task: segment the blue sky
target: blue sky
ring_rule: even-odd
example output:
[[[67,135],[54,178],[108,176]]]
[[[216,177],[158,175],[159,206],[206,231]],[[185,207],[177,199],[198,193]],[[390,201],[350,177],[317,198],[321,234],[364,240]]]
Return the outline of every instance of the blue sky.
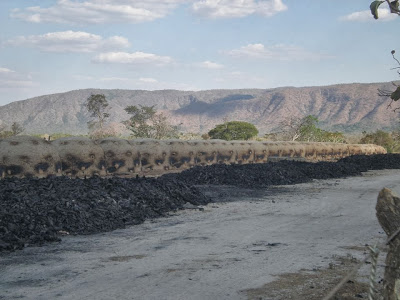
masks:
[[[194,90],[236,88],[271,88],[283,86],[310,86],[360,82],[377,82],[397,80],[397,74],[391,68],[396,65],[389,53],[393,49],[400,51],[397,39],[399,24],[398,16],[388,13],[384,3],[380,20],[375,21],[369,11],[370,0],[338,0],[332,1],[308,0],[83,0],[0,0],[0,105],[31,97],[83,88],[111,88],[152,90],[165,89]]]

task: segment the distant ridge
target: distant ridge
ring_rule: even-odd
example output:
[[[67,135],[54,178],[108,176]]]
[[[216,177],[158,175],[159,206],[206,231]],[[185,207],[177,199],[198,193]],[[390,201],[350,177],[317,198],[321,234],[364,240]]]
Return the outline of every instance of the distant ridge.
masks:
[[[106,89],[85,89],[37,97],[0,106],[0,123],[9,124],[17,122],[23,125],[28,133],[59,133],[86,134],[89,115],[83,104],[90,95],[100,93],[105,95],[111,107],[111,122],[120,122],[129,118],[124,109],[127,105],[155,105],[156,109],[165,113],[173,124],[178,125],[180,130],[188,132],[201,133],[206,132],[224,120],[239,120],[253,123],[263,133],[277,131],[281,122],[290,116],[299,118],[309,115],[315,115],[320,120],[320,124],[324,129],[351,132],[371,131],[378,129],[394,129],[398,124],[398,114],[387,108],[391,99],[378,97],[377,89],[393,89],[392,83],[374,83],[366,84],[354,83],[312,87],[285,87],[269,89],[246,89],[193,91],[161,90],[157,91]]]

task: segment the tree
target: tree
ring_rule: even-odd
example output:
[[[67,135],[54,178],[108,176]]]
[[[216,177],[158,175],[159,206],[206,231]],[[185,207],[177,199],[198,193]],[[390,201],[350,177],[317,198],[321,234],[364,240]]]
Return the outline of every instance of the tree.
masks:
[[[342,143],[346,142],[345,136],[340,132],[332,132],[320,129],[318,126],[319,121],[317,117],[309,115],[300,119],[298,118],[290,118],[281,123],[282,132],[279,135],[285,140],[295,141],[320,142],[329,142]]]
[[[298,140],[303,141],[315,141],[316,137],[320,134],[320,129],[315,126],[319,122],[317,118],[311,115],[306,116],[300,119],[292,117],[287,119],[280,124],[281,126],[284,139],[294,141]]]
[[[139,105],[139,107],[135,106],[129,106],[124,109],[131,116],[129,120],[124,121],[123,124],[132,132],[132,136],[136,138],[151,138],[158,139],[173,138],[177,137],[177,132],[176,128],[169,124],[166,117],[162,113],[158,113],[153,106],[143,106]]]
[[[11,127],[11,131],[13,136],[17,135],[23,132],[24,130],[24,128],[19,124],[20,123],[14,122]]]
[[[245,122],[237,121],[226,122],[218,125],[213,129],[208,132],[209,137],[212,139],[235,140],[247,140],[258,135],[258,130],[253,124]]]
[[[317,127],[317,125],[319,121],[317,117],[310,115],[308,115],[302,119],[301,125],[299,129],[299,139],[297,140],[310,142],[313,141],[320,141],[322,133],[321,129]]]
[[[293,117],[288,117],[290,118],[287,118],[279,124],[281,129],[281,131],[276,134],[282,135],[284,140],[295,141],[300,137],[300,130],[302,123],[302,119],[297,118]]]
[[[90,130],[95,131],[97,130],[102,131],[107,118],[109,118],[110,114],[108,112],[109,108],[108,105],[109,105],[104,94],[93,94],[85,101],[85,106],[90,113],[92,114],[89,116],[96,119],[88,122],[89,131]]]

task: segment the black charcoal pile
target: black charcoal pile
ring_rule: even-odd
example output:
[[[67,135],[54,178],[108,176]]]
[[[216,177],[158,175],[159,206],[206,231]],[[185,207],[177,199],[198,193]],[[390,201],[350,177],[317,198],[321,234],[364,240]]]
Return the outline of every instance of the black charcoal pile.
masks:
[[[357,164],[349,163],[323,162],[313,163],[294,161],[281,161],[277,162],[270,162],[262,164],[232,165],[225,165],[221,164],[202,167],[196,167],[184,171],[178,174],[167,174],[162,177],[174,178],[189,184],[193,183],[197,185],[231,185],[246,188],[262,188],[273,185],[284,185],[308,182],[313,179],[320,179],[339,178],[360,175],[363,170]]]
[[[313,163],[283,160],[283,161],[260,164],[232,165],[225,165],[221,164],[202,167],[196,167],[189,169],[177,174],[167,174],[162,177],[175,178],[188,184],[205,185],[232,185],[245,188],[261,188],[273,185],[284,185],[308,182],[314,179],[321,179],[340,178],[361,175],[361,173],[370,170],[393,169],[400,169],[400,154],[379,154],[370,156],[360,155],[352,156],[342,159],[337,162],[323,162]]]
[[[354,164],[361,168],[362,172],[370,170],[394,169],[400,169],[400,154],[380,154],[376,155],[367,156],[363,155],[356,155],[347,157],[342,159],[338,161],[339,163],[350,164]]]
[[[400,154],[387,154],[387,155],[353,156],[334,162],[311,163],[295,161],[282,161],[263,164],[229,165],[221,164],[194,168],[175,174],[166,174],[157,179],[151,178],[108,178],[72,179],[65,177],[54,177],[43,179],[23,179],[11,178],[0,180],[0,251],[20,249],[27,245],[38,245],[50,241],[58,241],[61,232],[72,234],[88,234],[108,231],[143,222],[147,219],[162,216],[169,211],[180,209],[188,202],[194,205],[202,205],[211,201],[193,186],[200,185],[230,185],[246,188],[262,188],[272,185],[283,185],[301,183],[316,179],[340,178],[359,175],[364,171],[382,169],[400,169]]]
[[[0,180],[0,251],[20,249],[28,245],[39,245],[49,241],[59,241],[60,232],[72,234],[88,234],[109,231],[129,225],[142,223],[146,219],[162,216],[167,212],[182,209],[187,202],[194,205],[204,205],[210,200],[196,189],[176,180],[144,178],[133,179],[119,178],[106,178],[72,179],[65,177],[53,177],[44,179],[23,179],[11,178]]]

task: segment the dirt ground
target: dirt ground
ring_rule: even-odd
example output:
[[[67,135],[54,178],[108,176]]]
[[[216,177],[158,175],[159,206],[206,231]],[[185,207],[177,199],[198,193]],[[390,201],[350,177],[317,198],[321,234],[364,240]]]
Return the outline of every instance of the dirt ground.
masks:
[[[274,300],[294,299],[315,300],[321,300],[326,296],[351,272],[358,267],[361,262],[350,255],[343,257],[336,257],[334,262],[330,263],[328,268],[323,269],[301,270],[295,273],[287,273],[279,275],[277,279],[258,288],[243,291],[249,300],[265,300],[269,299]],[[349,278],[333,297],[334,300],[347,300],[368,299],[369,287],[367,269],[364,265],[360,272]],[[383,288],[382,279],[376,285],[376,295],[381,294]]]
[[[278,299],[322,299],[367,253],[366,246],[382,242],[386,237],[375,218],[375,205],[379,190],[385,186],[400,193],[400,170],[370,171],[361,177],[331,180],[316,180],[310,183],[287,186],[281,186],[260,190],[249,190],[232,187],[202,187],[217,202],[203,207],[204,210],[190,209],[122,230],[87,236],[66,236],[61,243],[48,244],[42,247],[33,247],[0,256],[0,299]],[[349,280],[334,299],[367,299],[367,284],[370,265],[367,260],[355,277]],[[382,281],[384,253],[380,255],[377,280]]]

